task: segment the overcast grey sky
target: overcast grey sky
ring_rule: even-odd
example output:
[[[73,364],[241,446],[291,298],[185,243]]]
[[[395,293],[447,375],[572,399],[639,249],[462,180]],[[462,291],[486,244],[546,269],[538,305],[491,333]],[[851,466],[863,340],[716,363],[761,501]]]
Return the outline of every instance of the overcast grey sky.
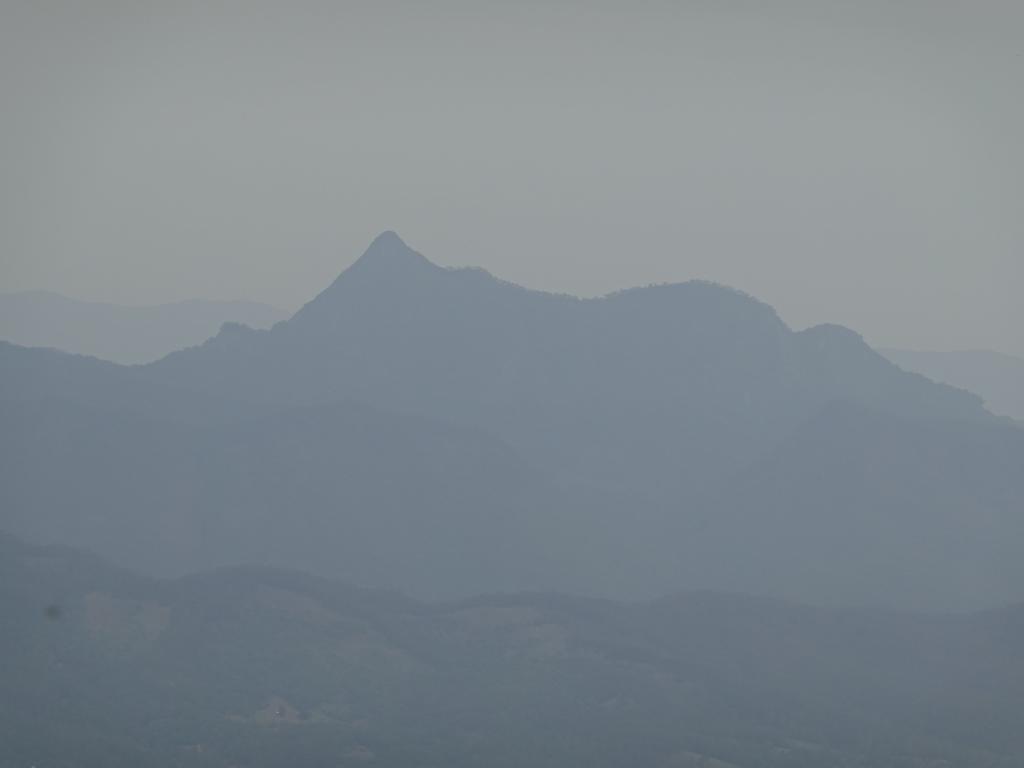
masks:
[[[849,325],[878,345],[940,348],[985,347],[1024,355],[1024,2],[956,2],[464,2],[55,2],[0,0],[0,281],[3,290],[48,289],[78,297],[126,303],[151,303],[193,297],[257,299],[293,309],[324,287],[380,230],[393,229],[438,264],[474,264],[526,286],[589,295],[637,284],[703,277],[741,288],[774,305],[795,328],[830,320]]]

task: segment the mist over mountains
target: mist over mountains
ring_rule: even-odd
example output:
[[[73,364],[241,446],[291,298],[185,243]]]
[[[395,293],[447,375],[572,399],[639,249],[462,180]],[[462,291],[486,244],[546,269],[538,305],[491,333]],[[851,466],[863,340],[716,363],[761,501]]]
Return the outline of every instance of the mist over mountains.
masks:
[[[984,608],[1024,598],[1024,569],[1016,550],[1024,530],[1024,430],[986,411],[980,397],[899,369],[843,327],[825,325],[794,333],[768,305],[732,289],[701,282],[645,287],[587,300],[526,290],[474,269],[442,269],[385,232],[350,269],[291,318],[262,331],[230,323],[209,341],[144,366],[127,367],[50,351],[0,344],[1,527],[35,542],[85,546],[123,564],[166,576],[243,562],[283,566],[428,597],[460,597],[487,591],[558,590],[608,597],[654,597],[693,588],[726,589],[816,602],[946,609]]]
[[[1024,2],[530,2],[0,2],[0,768],[1024,768],[1024,101],[1021,97]]]

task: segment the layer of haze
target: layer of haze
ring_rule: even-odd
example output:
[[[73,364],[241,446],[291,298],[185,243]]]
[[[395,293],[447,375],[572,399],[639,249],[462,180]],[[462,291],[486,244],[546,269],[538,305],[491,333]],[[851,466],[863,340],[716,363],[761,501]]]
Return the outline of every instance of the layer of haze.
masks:
[[[4,290],[46,289],[88,299],[137,304],[201,297],[253,299],[293,309],[317,293],[383,229],[398,229],[410,244],[442,264],[475,264],[530,287],[593,295],[629,285],[703,277],[739,287],[774,305],[794,327],[830,320],[857,328],[871,343],[922,348],[986,347],[1024,355],[1024,194],[1023,3],[880,2],[498,3],[33,2],[6,0],[0,9],[0,281]]]

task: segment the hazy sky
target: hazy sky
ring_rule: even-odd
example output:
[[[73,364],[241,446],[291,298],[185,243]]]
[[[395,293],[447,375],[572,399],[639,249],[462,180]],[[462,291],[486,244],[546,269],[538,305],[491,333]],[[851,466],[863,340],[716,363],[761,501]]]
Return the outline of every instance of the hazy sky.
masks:
[[[0,0],[0,290],[51,289],[77,297],[146,304],[189,297],[250,298],[294,309],[326,285],[380,230],[395,229],[414,247],[441,264],[472,264],[531,287],[588,295],[637,284],[703,277],[737,286],[771,303],[796,328],[828,320],[852,326],[875,344],[935,348],[986,347],[1024,355],[1024,3],[980,1],[716,2],[189,2]]]

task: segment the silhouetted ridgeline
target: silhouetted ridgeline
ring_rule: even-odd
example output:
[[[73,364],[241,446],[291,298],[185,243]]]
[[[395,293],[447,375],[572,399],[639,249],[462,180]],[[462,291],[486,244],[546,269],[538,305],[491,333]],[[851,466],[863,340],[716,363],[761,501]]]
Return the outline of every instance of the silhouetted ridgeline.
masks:
[[[986,407],[996,413],[1024,422],[1024,358],[983,350],[968,350],[947,352],[886,349],[880,352],[902,368],[922,374],[934,380],[975,392],[984,398]]]
[[[177,349],[202,343],[216,333],[225,322],[241,323],[254,328],[267,328],[287,317],[287,313],[270,306],[253,302],[192,300],[153,306],[125,306],[76,300],[50,292],[35,291],[0,295],[0,339],[25,346],[52,348],[127,364],[152,362]]]
[[[737,291],[699,282],[634,289],[588,301],[526,290],[474,269],[442,269],[408,248],[394,233],[385,233],[330,286],[289,320],[263,331],[228,325],[212,340],[145,366],[129,368],[54,352],[0,345],[0,526],[31,540],[90,547],[119,563],[170,576],[221,564],[258,563],[301,568],[363,584],[446,598],[493,590],[554,589],[604,596],[650,597],[690,588],[723,588],[825,603],[880,603],[921,608],[975,608],[1024,598],[1024,563],[1015,545],[1024,537],[1024,431],[988,413],[976,396],[898,369],[847,329],[828,325],[793,333],[769,307]]]

